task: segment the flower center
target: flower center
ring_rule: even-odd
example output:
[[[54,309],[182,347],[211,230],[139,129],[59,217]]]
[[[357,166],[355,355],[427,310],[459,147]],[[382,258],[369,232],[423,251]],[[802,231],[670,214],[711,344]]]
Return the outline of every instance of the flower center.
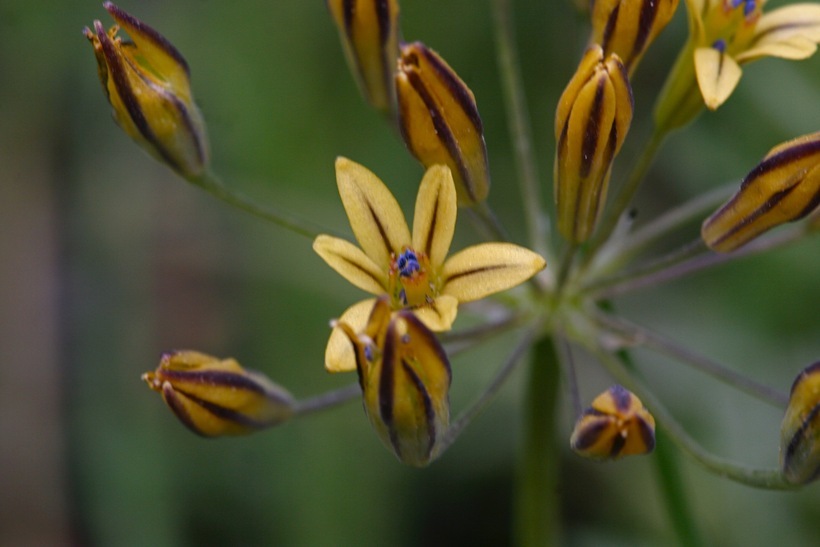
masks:
[[[389,289],[392,300],[391,304],[394,309],[413,308],[433,303],[438,293],[438,289],[431,274],[429,260],[425,254],[408,247],[404,247],[401,253],[392,257],[389,273]]]

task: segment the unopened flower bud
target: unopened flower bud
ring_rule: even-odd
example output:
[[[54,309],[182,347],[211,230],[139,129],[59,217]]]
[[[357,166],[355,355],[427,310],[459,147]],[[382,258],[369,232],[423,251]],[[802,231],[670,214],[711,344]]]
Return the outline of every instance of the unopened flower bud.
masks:
[[[800,373],[792,385],[789,404],[781,428],[781,443],[780,458],[782,471],[786,479],[793,484],[805,484],[820,477],[820,361],[809,366]]]
[[[621,386],[616,384],[595,398],[589,408],[585,410],[576,423],[570,442],[572,449],[581,456],[596,459],[616,459],[624,456],[650,453],[655,447],[655,422],[653,417],[643,405],[639,398]]]
[[[399,54],[399,28],[398,24],[399,10],[398,0],[327,0],[327,4],[338,30],[348,64],[365,98],[374,108],[387,113],[394,111],[396,102],[393,75],[395,71],[395,62]]]
[[[204,121],[191,95],[188,65],[177,49],[155,30],[110,2],[105,2],[104,7],[117,22],[107,33],[100,21],[94,21],[94,30],[85,27],[84,33],[93,46],[98,65],[98,73],[106,96],[112,107],[114,118],[125,132],[156,159],[167,164],[185,178],[195,178],[203,174],[208,162],[208,146]],[[131,41],[125,41],[116,34],[121,29],[128,33]]]
[[[592,8],[592,32],[590,42],[601,45],[606,56],[614,52],[619,56],[629,73],[633,72],[643,54],[652,42],[670,21],[678,5],[679,0],[594,0]]]
[[[591,236],[606,200],[612,162],[622,146],[630,126],[633,112],[633,97],[626,70],[618,55],[612,54],[605,58],[601,46],[593,45],[586,52],[575,74],[564,91],[559,101],[555,118],[556,156],[554,164],[554,189],[559,230],[565,239],[574,243],[582,243]]]
[[[402,310],[392,315],[387,300],[383,298],[377,301],[363,333],[355,333],[346,323],[339,324],[355,348],[358,375],[363,394],[364,409],[383,444],[394,453],[399,460],[408,465],[419,467],[425,466],[438,456],[442,449],[444,437],[449,427],[449,403],[448,396],[451,379],[450,365],[445,352],[433,333],[410,311]]]
[[[761,162],[743,180],[739,190],[734,196],[703,223],[701,233],[703,239],[710,248],[719,252],[731,252],[772,228],[784,223],[795,221],[807,216],[820,205],[820,132],[800,137],[779,145],[771,150]]]
[[[488,160],[482,125],[473,93],[444,60],[436,53],[419,42],[402,45],[396,80],[396,88],[398,96],[400,129],[408,149],[427,168],[439,163],[447,165],[452,172],[460,205],[473,205],[486,199],[490,184]]]
[[[247,434],[282,423],[291,417],[294,403],[293,396],[260,373],[243,369],[234,359],[220,359],[194,351],[175,351],[163,355],[156,371],[143,374],[142,378],[150,388],[161,393],[165,402],[184,425],[197,434],[206,437]]]

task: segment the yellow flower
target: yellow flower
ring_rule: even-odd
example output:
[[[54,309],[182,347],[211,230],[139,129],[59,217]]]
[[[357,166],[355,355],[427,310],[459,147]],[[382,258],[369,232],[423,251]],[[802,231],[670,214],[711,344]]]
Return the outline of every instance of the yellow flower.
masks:
[[[626,69],[616,53],[605,57],[600,45],[592,45],[587,50],[576,71],[559,100],[555,117],[555,134],[557,143],[554,166],[554,193],[559,231],[564,238],[575,243],[582,243],[590,237],[605,204],[612,164],[627,135],[633,115],[633,97]]]
[[[432,332],[409,310],[398,311],[393,318],[387,296],[383,296],[376,301],[363,331],[358,333],[345,323],[336,323],[355,349],[355,360],[366,413],[382,442],[404,463],[418,467],[425,466],[439,455],[449,426],[449,389],[451,381],[451,369],[445,352]]]
[[[719,252],[731,252],[769,230],[781,224],[798,220],[807,216],[820,205],[820,132],[799,137],[776,146],[764,158],[744,179],[737,193],[703,223],[701,232],[704,242],[712,249]]]
[[[180,421],[193,432],[205,437],[248,434],[282,423],[292,416],[294,400],[288,392],[272,382],[260,373],[243,369],[234,359],[220,359],[194,351],[176,351],[164,354],[156,371],[143,374],[142,378],[151,389],[161,393],[164,400]]]
[[[363,93],[372,106],[381,111],[390,112],[395,109],[395,88],[393,84],[393,75],[395,71],[395,61],[399,53],[399,30],[398,26],[399,6],[397,0],[327,0],[327,5],[336,24],[348,63]]]
[[[643,405],[639,398],[623,387],[616,384],[595,398],[589,408],[585,410],[576,423],[570,442],[572,449],[580,455],[594,459],[616,459],[624,456],[650,453],[655,447],[655,423],[654,418]]]
[[[794,484],[805,484],[817,479],[820,474],[820,360],[801,371],[792,385],[788,407],[781,426],[781,444],[780,459],[782,471],[787,480]]]
[[[354,234],[361,249],[345,240],[325,235],[316,238],[312,247],[330,266],[354,285],[374,295],[388,295],[391,310],[411,309],[428,328],[437,331],[449,330],[455,319],[459,302],[473,301],[520,284],[545,267],[545,261],[539,255],[511,243],[486,243],[473,246],[447,258],[455,227],[457,208],[456,191],[450,171],[446,166],[436,165],[426,170],[417,197],[412,236],[397,201],[377,176],[363,166],[344,158],[336,160],[337,186]],[[340,329],[334,328],[326,350],[325,366],[331,372],[355,370],[355,360],[351,346]],[[344,312],[339,320],[358,332],[363,328],[374,303],[372,298],[353,305]]]
[[[419,42],[402,45],[395,82],[398,99],[399,124],[403,138],[410,152],[426,167],[438,164],[445,164],[450,168],[455,182],[459,205],[473,205],[485,200],[489,192],[490,182],[488,159],[482,124],[473,93],[450,66],[435,52]]]
[[[686,0],[689,18],[689,39],[669,77],[656,110],[656,120],[659,126],[669,129],[685,125],[699,113],[704,103],[711,110],[717,109],[731,95],[742,75],[741,65],[765,57],[773,57],[796,60],[807,58],[814,54],[820,41],[820,4],[804,3],[789,5],[764,13],[765,0]]]
[[[159,161],[164,162],[185,178],[195,178],[203,173],[208,163],[208,146],[204,121],[191,95],[188,65],[177,49],[155,30],[111,3],[105,2],[104,7],[118,23],[106,33],[100,21],[94,21],[94,30],[85,27],[84,33],[93,46],[98,65],[98,73],[106,96],[112,107],[115,120],[127,134]],[[120,28],[127,32],[132,41],[123,41],[117,34]]]
[[[669,22],[677,9],[679,0],[594,0],[591,13],[592,29],[590,44],[600,44],[606,56],[614,52],[620,57],[628,71],[632,73],[648,47]]]

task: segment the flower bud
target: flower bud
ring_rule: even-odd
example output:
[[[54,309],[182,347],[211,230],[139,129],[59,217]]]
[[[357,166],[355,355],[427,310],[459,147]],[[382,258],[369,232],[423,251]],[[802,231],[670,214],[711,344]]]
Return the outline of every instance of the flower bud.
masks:
[[[339,325],[355,347],[357,367],[365,411],[382,442],[405,464],[418,467],[425,466],[438,456],[443,446],[443,440],[449,426],[449,403],[448,396],[451,379],[450,366],[446,354],[434,335],[411,311],[405,310],[394,313],[392,320],[388,301],[382,297],[376,303],[363,333],[357,334],[346,324]]]
[[[590,42],[601,45],[605,55],[617,54],[630,74],[634,71],[640,59],[650,44],[670,21],[675,12],[679,0],[594,0],[592,11],[592,31]]]
[[[631,123],[633,108],[633,97],[626,70],[617,54],[611,54],[606,59],[600,46],[594,45],[588,48],[575,74],[564,91],[559,101],[555,118],[556,158],[554,163],[555,193],[558,227],[564,238],[574,243],[582,243],[590,237],[605,203],[612,162],[623,144]]]
[[[624,456],[650,453],[655,447],[655,422],[653,417],[643,405],[639,398],[621,386],[616,384],[595,398],[589,408],[585,410],[576,423],[570,442],[572,449],[581,456],[596,459],[616,459]]]
[[[117,23],[106,33],[100,21],[94,21],[94,31],[86,27],[83,32],[93,46],[98,65],[98,73],[106,96],[112,107],[114,118],[125,132],[156,159],[167,164],[185,178],[195,178],[203,173],[208,163],[208,146],[204,121],[191,95],[188,65],[177,49],[155,30],[108,1],[103,5]],[[127,32],[131,41],[125,41],[116,35],[120,28]]]
[[[177,351],[164,354],[156,371],[143,374],[142,378],[150,388],[161,393],[164,400],[181,422],[196,434],[206,437],[247,434],[282,423],[292,416],[294,401],[289,393],[259,373],[243,369],[233,358],[223,360],[194,351]]]
[[[482,125],[473,93],[441,57],[420,42],[402,45],[396,80],[399,109],[399,122],[403,138],[410,152],[427,168],[437,164],[446,164],[452,172],[460,205],[473,205],[486,199],[490,184],[488,160]]]
[[[395,90],[393,83],[394,64],[399,52],[399,31],[398,24],[399,8],[397,0],[327,0],[327,4],[339,32],[347,61],[367,101],[378,110],[386,112],[393,112],[395,108]]]
[[[807,216],[820,205],[820,132],[796,138],[773,148],[760,163],[743,180],[739,190],[734,196],[703,223],[701,233],[703,240],[712,249],[719,252],[731,252],[772,228],[784,223],[795,221]]]
[[[784,419],[781,426],[781,441],[780,460],[783,473],[786,479],[792,484],[805,484],[820,477],[820,360],[803,370],[794,381],[791,390],[790,399]]]

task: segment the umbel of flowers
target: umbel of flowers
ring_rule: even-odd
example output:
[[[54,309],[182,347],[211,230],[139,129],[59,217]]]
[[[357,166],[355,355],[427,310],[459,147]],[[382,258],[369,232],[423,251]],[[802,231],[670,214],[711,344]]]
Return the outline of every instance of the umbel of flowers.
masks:
[[[386,116],[423,169],[411,229],[392,191],[369,168],[343,157],[335,160],[335,181],[356,245],[292,214],[257,204],[222,183],[210,169],[204,121],[191,96],[189,67],[177,50],[155,30],[107,1],[103,6],[119,24],[106,32],[99,21],[84,32],[93,47],[104,92],[120,127],[149,154],[217,198],[309,238],[316,253],[343,278],[369,295],[334,318],[323,365],[328,372],[356,372],[359,381],[351,388],[298,400],[260,373],[245,369],[232,359],[220,359],[192,350],[164,352],[157,369],[142,376],[184,425],[199,435],[211,437],[252,433],[358,397],[379,440],[403,463],[422,468],[441,456],[497,393],[530,349],[532,376],[545,384],[531,385],[522,404],[533,410],[555,409],[555,394],[544,387],[562,379],[577,415],[568,446],[579,456],[601,461],[649,453],[666,438],[715,474],[760,488],[785,489],[812,482],[820,475],[820,385],[817,362],[798,375],[789,396],[616,314],[613,298],[752,253],[790,243],[820,232],[820,134],[812,133],[778,144],[744,177],[734,195],[700,197],[633,230],[627,210],[665,136],[726,101],[738,84],[742,64],[767,56],[801,60],[813,54],[820,39],[820,8],[815,4],[794,4],[764,13],[762,0],[685,0],[690,33],[658,97],[654,112],[654,134],[629,176],[609,195],[613,169],[636,113],[630,77],[676,11],[676,0],[597,0],[591,4],[590,40],[555,107],[552,193],[556,218],[550,219],[534,176],[533,150],[517,94],[510,98],[510,117],[516,127],[526,226],[535,252],[510,240],[490,206],[490,165],[475,93],[441,56],[421,42],[401,43],[398,0],[327,0],[347,60],[367,103]],[[703,449],[645,385],[629,351],[635,345],[670,356],[784,411],[779,467],[755,469],[720,458]],[[491,313],[470,309],[479,326],[450,334],[470,348],[516,327],[524,330],[520,340],[473,404],[453,419],[448,395],[457,372],[451,367],[447,334],[470,302],[492,297]],[[554,491],[543,466],[555,456],[537,436],[560,417],[554,412],[527,426],[528,439],[518,487],[530,504],[521,514],[542,515],[551,509],[537,489]],[[583,410],[573,356],[579,350],[593,355],[616,381]],[[495,5],[504,78],[509,88],[521,90],[509,27],[509,3],[500,0]],[[458,216],[468,213],[490,239],[450,253]],[[693,243],[648,259],[637,259],[648,249],[703,221]],[[524,515],[520,527],[535,545],[551,533]],[[682,493],[666,488],[669,506],[680,507]],[[657,458],[665,473],[677,473],[675,460]],[[546,234],[551,222],[556,229],[555,241]],[[656,440],[656,427],[666,433]],[[494,192],[511,190],[498,184]]]

